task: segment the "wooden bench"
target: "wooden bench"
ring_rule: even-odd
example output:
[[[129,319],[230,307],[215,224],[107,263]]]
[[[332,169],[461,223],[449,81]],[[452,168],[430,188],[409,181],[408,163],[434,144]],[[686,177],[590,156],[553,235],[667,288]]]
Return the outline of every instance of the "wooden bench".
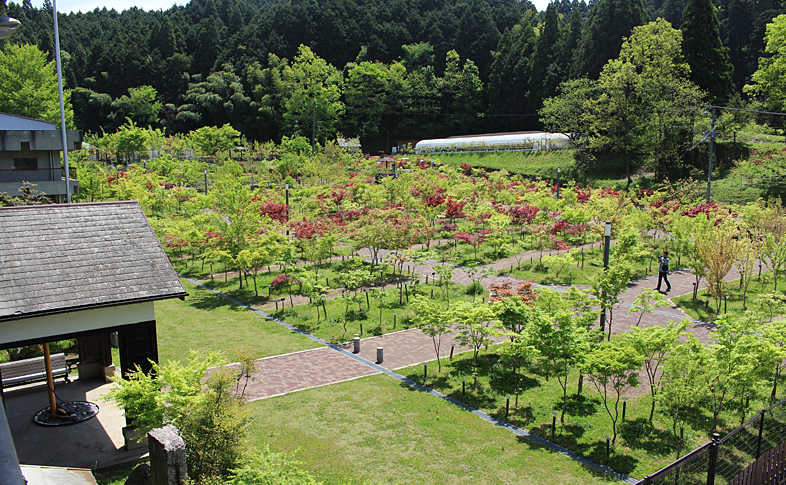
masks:
[[[32,358],[0,364],[0,377],[3,388],[42,379],[46,379],[46,372],[44,356]],[[65,355],[62,353],[50,355],[53,377],[63,375],[65,382],[70,382],[68,375],[71,370],[70,366],[66,362]]]

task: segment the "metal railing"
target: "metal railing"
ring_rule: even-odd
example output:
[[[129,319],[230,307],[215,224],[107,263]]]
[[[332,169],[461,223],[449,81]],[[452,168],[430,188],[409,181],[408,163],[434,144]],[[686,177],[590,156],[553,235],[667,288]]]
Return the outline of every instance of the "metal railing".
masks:
[[[0,169],[0,183],[31,182],[58,181],[64,180],[65,174],[64,168],[58,168],[22,169]],[[72,181],[77,179],[77,171],[75,167],[69,167],[69,177]]]
[[[742,425],[721,438],[719,434],[714,434],[712,440],[653,474],[640,481],[635,485],[705,485],[726,484],[733,480],[746,470],[750,465],[786,441],[786,398],[757,413]]]
[[[785,399],[759,412],[719,441],[719,454],[717,468],[717,475],[729,481],[739,475],[749,464],[754,462],[762,456],[786,441],[786,399]]]
[[[708,477],[708,472],[715,467],[710,466],[717,458],[717,441],[712,441],[707,443],[653,474],[648,476],[635,485],[656,485],[660,484],[679,485],[704,485],[714,483],[714,477],[712,481]]]

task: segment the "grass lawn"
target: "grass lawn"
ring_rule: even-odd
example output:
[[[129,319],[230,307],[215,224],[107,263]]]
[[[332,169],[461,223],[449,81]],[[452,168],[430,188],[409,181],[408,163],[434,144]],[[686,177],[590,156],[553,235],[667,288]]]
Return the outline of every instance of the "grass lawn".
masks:
[[[471,291],[466,287],[453,283],[448,284],[448,299],[445,299],[442,286],[420,283],[406,286],[406,293],[393,287],[381,293],[373,291],[366,294],[361,290],[349,300],[342,298],[326,299],[323,308],[315,303],[291,307],[287,305],[284,309],[271,313],[276,317],[332,343],[338,343],[350,341],[356,333],[362,336],[376,336],[412,327],[414,314],[407,301],[417,295],[426,296],[431,299],[445,303],[461,300],[472,301]],[[488,296],[488,291],[478,292],[475,298],[480,301]],[[394,312],[397,316],[394,328]],[[320,318],[317,317],[318,307]],[[375,295],[383,297],[378,299]]]
[[[340,277],[345,270],[357,267],[368,270],[371,265],[365,264],[359,266],[351,264],[348,260],[344,262],[340,261],[321,265],[317,275],[313,264],[309,263],[305,266],[299,265],[285,272],[276,264],[261,268],[256,279],[256,293],[253,279],[250,275],[245,278],[241,290],[236,268],[228,267],[222,263],[206,264],[203,270],[199,260],[195,263],[186,258],[174,258],[169,254],[171,260],[176,271],[183,275],[206,283],[213,288],[219,289],[223,292],[235,291],[238,298],[247,303],[254,303],[267,301],[269,295],[275,298],[289,295],[285,284],[269,290],[268,286],[275,277],[285,273],[300,280],[310,283],[318,283],[326,288],[334,289],[343,287]],[[377,264],[374,268],[374,272],[369,276],[375,281],[384,282],[395,279],[393,267],[387,265],[381,265]],[[210,277],[211,265],[215,274],[214,279]],[[299,284],[293,284],[293,290],[298,291]]]
[[[729,296],[728,301],[722,302],[718,313],[715,298],[709,296],[706,290],[700,290],[697,294],[697,299],[693,302],[692,295],[688,294],[673,299],[674,303],[684,310],[690,316],[695,319],[708,322],[713,322],[721,315],[727,312],[738,314],[744,310],[742,289],[739,288],[739,279],[727,283],[726,290]],[[759,303],[757,299],[761,294],[772,293],[774,288],[772,272],[763,271],[760,278],[755,274],[746,295],[745,308],[759,310],[772,317],[779,316],[777,311]],[[786,287],[786,276],[779,275],[778,282],[778,294]],[[709,297],[709,305],[706,304]]]
[[[585,250],[584,263],[583,269],[579,258],[576,263],[553,265],[549,266],[548,258],[544,259],[542,264],[538,258],[523,261],[520,267],[516,266],[511,272],[509,268],[500,273],[526,280],[531,280],[539,284],[574,285],[591,285],[593,279],[603,271],[603,247],[598,245],[595,249]],[[632,275],[633,280],[653,274],[644,267],[648,264],[642,263],[635,266]],[[544,256],[548,255],[548,251],[544,251]]]
[[[308,339],[227,300],[185,280],[181,280],[189,295],[185,301],[169,300],[155,303],[158,337],[159,355],[162,362],[187,359],[191,349],[201,352],[220,351],[230,360],[239,352],[247,352],[257,358],[288,353],[318,347],[318,344]]]
[[[676,457],[676,445],[671,429],[671,420],[656,409],[652,426],[648,421],[651,403],[646,375],[640,374],[640,385],[627,401],[626,418],[623,422],[621,417],[623,402],[619,402],[618,438],[610,457],[606,458],[606,436],[612,436],[612,425],[598,392],[586,378],[581,396],[577,394],[578,374],[575,370],[569,375],[567,412],[564,425],[560,424],[559,416],[562,406],[562,388],[553,376],[549,379],[540,372],[523,372],[519,381],[520,392],[516,406],[516,377],[499,356],[503,346],[492,346],[488,351],[481,351],[478,363],[477,389],[473,384],[472,352],[457,355],[453,360],[443,359],[442,372],[437,374],[437,364],[429,365],[429,374],[424,384],[447,395],[574,451],[598,463],[605,464],[622,473],[641,479],[672,462]],[[709,440],[709,429],[713,421],[708,408],[691,416],[685,428],[685,443],[682,455]],[[740,425],[739,416],[732,412],[723,412],[719,421],[719,431],[723,434]],[[424,383],[423,366],[419,365],[397,371],[417,382]],[[505,418],[506,397],[510,395],[510,414]],[[557,413],[556,428],[552,434],[553,413]],[[462,379],[466,379],[466,394],[462,390]],[[763,404],[757,402],[752,409],[761,409]]]
[[[251,403],[254,419],[251,432],[255,447],[261,448],[270,443],[272,451],[293,453],[306,469],[328,484],[358,483],[381,484],[456,484],[580,484],[599,483],[605,481],[574,461],[536,445],[433,396],[414,390],[384,375],[378,375]]]
[[[561,168],[564,175],[574,166],[573,150],[561,150],[545,151],[539,150],[537,151],[510,152],[434,154],[435,161],[457,167],[464,163],[468,163],[474,167],[479,167],[497,170],[505,169],[509,172],[531,176],[540,176],[544,178],[557,178],[557,168]]]
[[[566,183],[577,181],[584,185],[590,183],[594,187],[601,187],[624,188],[626,184],[624,157],[603,158],[587,165],[585,174],[581,174],[577,169],[573,149],[566,150],[510,152],[434,154],[433,158],[437,161],[458,168],[461,164],[467,163],[474,167],[495,170],[505,169],[512,173],[523,175],[530,178],[539,178],[555,180],[557,176],[557,169],[561,168],[561,180]]]

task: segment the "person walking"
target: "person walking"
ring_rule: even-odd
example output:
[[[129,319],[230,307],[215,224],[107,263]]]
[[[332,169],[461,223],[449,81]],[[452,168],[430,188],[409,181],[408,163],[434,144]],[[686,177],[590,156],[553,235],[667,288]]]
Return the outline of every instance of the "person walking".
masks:
[[[671,285],[668,279],[669,267],[669,263],[668,252],[664,250],[663,256],[659,257],[659,271],[658,284],[656,290],[660,292],[661,290],[661,284],[664,280],[667,286],[666,292],[669,292],[671,289]]]

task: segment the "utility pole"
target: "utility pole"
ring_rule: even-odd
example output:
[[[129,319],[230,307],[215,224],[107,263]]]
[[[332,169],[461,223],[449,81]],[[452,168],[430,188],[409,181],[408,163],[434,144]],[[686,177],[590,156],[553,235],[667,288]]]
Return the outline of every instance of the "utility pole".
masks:
[[[706,197],[706,202],[709,203],[711,198],[711,187],[712,167],[714,144],[715,133],[716,113],[716,108],[712,106],[712,117],[710,135],[709,161],[708,172],[707,190]]]

